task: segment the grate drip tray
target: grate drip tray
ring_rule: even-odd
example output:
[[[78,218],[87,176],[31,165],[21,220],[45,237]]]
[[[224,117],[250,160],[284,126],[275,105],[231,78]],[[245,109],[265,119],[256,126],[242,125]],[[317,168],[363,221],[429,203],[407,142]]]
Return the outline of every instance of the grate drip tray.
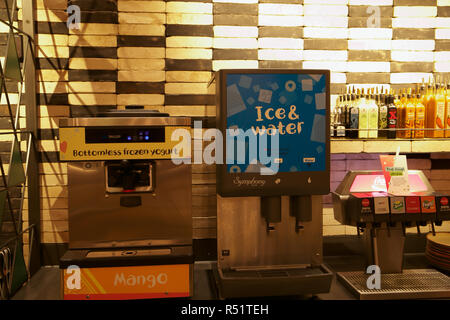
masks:
[[[412,269],[408,270],[404,270],[403,273],[385,274],[381,274],[381,289],[367,289],[367,280],[370,275],[363,272],[341,272],[337,273],[338,279],[354,294],[361,300],[398,299],[414,299],[437,298],[450,298],[450,277],[434,269]]]

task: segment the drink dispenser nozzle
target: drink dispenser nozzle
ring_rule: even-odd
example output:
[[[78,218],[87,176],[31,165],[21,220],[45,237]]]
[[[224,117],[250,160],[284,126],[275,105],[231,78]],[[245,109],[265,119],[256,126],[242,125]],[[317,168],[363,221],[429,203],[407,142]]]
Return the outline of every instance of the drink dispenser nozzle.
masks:
[[[299,222],[308,222],[312,220],[312,197],[309,195],[305,195],[303,196],[290,196],[290,216],[294,216],[296,220],[295,231],[297,232],[304,228]]]
[[[433,237],[434,236],[436,235],[435,230],[434,224],[433,221],[431,221],[431,225]]]
[[[267,196],[265,197],[261,197],[261,213],[262,217],[266,220],[267,232],[275,229],[271,224],[281,222],[281,196]]]

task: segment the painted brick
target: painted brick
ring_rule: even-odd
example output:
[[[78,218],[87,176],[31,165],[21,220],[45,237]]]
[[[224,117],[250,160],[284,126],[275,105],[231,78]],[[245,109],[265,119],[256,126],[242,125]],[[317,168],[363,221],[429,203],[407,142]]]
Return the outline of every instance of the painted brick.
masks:
[[[347,73],[347,82],[350,84],[359,83],[357,84],[368,83],[372,84],[379,83],[389,83],[390,81],[390,74],[388,73],[376,72],[372,73],[366,72],[368,73],[362,73],[350,72],[352,73]]]
[[[330,28],[310,27],[304,27],[303,31],[304,33],[304,38],[324,38],[328,39],[329,38],[346,39],[348,36],[348,29],[346,28]]]
[[[118,94],[117,97],[117,104],[120,105],[144,105],[163,105],[164,103],[164,95],[162,94]]]
[[[423,29],[415,28],[394,28],[393,31],[393,39],[434,39],[434,30],[425,28]]]
[[[80,23],[80,29],[69,29],[69,33],[71,34],[82,35],[117,35],[119,26],[116,24],[94,23]]]
[[[346,163],[346,161],[338,160],[334,160],[330,166],[330,171],[340,171],[347,170]]]
[[[391,81],[389,81],[393,84],[405,84],[416,83],[420,83],[423,81],[428,81],[428,80],[432,74],[428,73],[392,73],[391,76]]]
[[[126,82],[120,81],[122,82],[117,82],[117,94],[164,94],[164,83],[160,82],[136,82],[132,81],[130,82]]]
[[[416,50],[420,48],[420,50],[434,50],[435,46],[435,41],[433,40],[392,40],[392,49],[395,50]]]
[[[366,17],[351,17],[349,18],[348,19],[348,27],[353,28],[363,28],[372,27],[371,23],[373,22]],[[391,28],[392,26],[392,18],[387,18],[381,17],[378,22],[379,22],[381,28]]]
[[[153,24],[157,25],[159,24],[161,25],[166,23],[166,16],[165,14],[157,13],[137,13],[119,12],[118,17],[119,23],[122,24]]]
[[[348,14],[348,6],[344,5],[304,5],[304,15],[307,16],[347,16]]]
[[[258,18],[258,25],[261,26],[276,26],[280,25],[285,26],[303,26],[303,17],[301,16],[287,16],[265,15],[259,15]]]
[[[351,61],[390,61],[390,51],[388,50],[351,50],[349,51],[348,52],[348,60]]]
[[[142,72],[140,71],[118,71],[118,80],[121,81],[133,81],[154,82],[165,81],[165,72],[163,71]]]
[[[213,24],[213,15],[203,14],[192,14],[182,13],[184,14],[176,13],[168,13],[167,16],[167,24],[177,24],[198,25],[209,25]]]
[[[119,59],[118,62],[118,66],[119,70],[164,70],[165,68],[165,60],[163,59],[139,59],[133,58],[135,59]]]
[[[381,166],[380,161],[376,160],[349,160],[347,161],[346,162],[346,170],[380,170]]]
[[[141,24],[119,24],[118,27],[118,34],[123,35],[133,35],[154,36],[164,36],[165,34],[165,26],[163,25]]]
[[[116,100],[117,96],[114,94],[99,94],[95,93],[91,94],[85,94],[73,93],[75,94],[70,93],[68,96],[69,102],[69,104],[76,105],[112,105],[116,104]]]
[[[431,170],[431,174],[430,176],[432,180],[449,180],[448,182],[449,184],[449,188],[450,190],[450,170],[444,170],[446,169],[440,170],[433,169],[435,170]]]
[[[348,51],[344,50],[304,50],[303,53],[304,60],[330,60],[339,61],[343,60],[343,61],[347,60],[347,55]]]
[[[117,60],[115,59],[90,58],[89,58],[71,58],[69,64],[69,68],[72,69],[86,69],[107,70],[116,70],[117,68]]]
[[[211,78],[212,75],[211,72],[199,71],[167,71],[166,74],[166,81],[169,82],[208,82]]]
[[[349,6],[349,11],[348,16],[351,17],[369,17],[373,15],[374,13],[370,8],[374,6],[364,6],[360,5],[358,6]],[[378,7],[380,11],[380,17],[392,17],[393,12],[393,8],[389,6],[378,6]]]
[[[237,60],[241,59],[252,60],[258,59],[258,50],[254,49],[214,49],[213,52],[213,59],[216,60]]]
[[[257,27],[245,26],[214,26],[213,31],[214,29],[214,36],[217,37],[230,37],[234,38],[257,37],[258,35],[258,29]]]
[[[138,58],[164,58],[165,56],[165,49],[163,48],[142,48],[126,47],[122,47],[117,49],[117,53],[119,58],[131,58],[129,57]]]
[[[244,68],[253,69],[257,69],[258,67],[258,61],[248,60],[215,60],[217,61],[213,61],[213,71],[216,71],[222,69],[241,69],[239,68],[246,69]]]
[[[188,48],[167,48],[166,51],[166,57],[172,59],[212,59],[212,49],[200,49],[194,48],[196,49]]]
[[[302,62],[300,61],[285,61],[287,60],[282,61],[264,60],[260,61],[259,62],[259,67],[262,68],[271,68],[275,69],[277,68],[296,69],[301,69],[302,67]]]
[[[181,60],[175,59],[166,59],[166,70],[171,71],[180,71],[184,70],[191,71],[209,71],[211,70],[212,62],[211,60],[197,59],[185,59]]]
[[[413,159],[409,158],[408,160],[407,158],[408,168],[408,169],[415,170],[420,170],[431,169],[431,160],[429,159]]]
[[[254,38],[214,38],[213,41],[213,47],[216,48],[228,48],[233,49],[231,48],[237,49],[239,48],[246,49],[258,48],[257,40]]]
[[[304,39],[304,49],[307,50],[321,50],[319,49],[326,50],[346,50],[348,47],[348,41],[343,39]]]
[[[433,6],[395,6],[394,9],[394,17],[435,17],[437,14],[437,8]]]
[[[213,5],[209,3],[194,3],[174,2],[168,2],[166,6],[166,12],[169,13],[191,13],[210,14],[212,13]]]
[[[173,36],[175,37],[170,37],[166,38],[166,46],[169,47],[192,47],[211,48],[213,44],[213,38],[207,37],[198,37],[178,36]]]
[[[174,36],[201,36],[212,37],[214,34],[213,30],[213,26],[207,25],[171,25],[171,24],[166,26],[166,35],[167,37]]]
[[[269,49],[260,49],[258,52],[258,59],[261,60],[302,60],[302,50],[295,50]]]
[[[394,6],[434,6],[438,3],[437,2],[436,0],[394,0]]]
[[[129,12],[165,12],[166,7],[166,3],[163,1],[123,1],[119,0],[118,3],[118,11]]]
[[[258,41],[258,48],[269,48],[290,49],[302,49],[303,47],[303,42],[301,39],[279,38],[259,38]]]
[[[428,73],[433,71],[433,63],[431,62],[391,62],[391,72],[423,72]]]
[[[83,82],[71,81],[68,85],[68,90],[69,92],[78,93],[92,93],[96,92],[101,93],[114,93],[116,89],[116,83],[114,82]]]
[[[304,19],[304,26],[313,27],[325,27],[340,28],[344,28],[348,27],[348,19],[347,17],[335,16],[330,16],[326,18],[328,19],[324,19],[320,16],[305,16]]]
[[[258,18],[257,16],[249,15],[236,15],[222,14],[220,15],[214,15],[214,25],[218,25],[239,26],[257,26],[258,24]]]
[[[450,39],[450,29],[436,29],[435,38],[438,39]]]
[[[259,37],[283,37],[298,38],[302,38],[303,34],[303,29],[298,27],[294,27],[274,26],[263,26],[258,28]]]
[[[168,94],[208,94],[207,83],[166,83],[165,86],[165,93]]]
[[[358,72],[362,70],[366,72],[390,72],[390,64],[389,62],[367,61],[349,61],[347,64],[347,71],[352,72]]]
[[[290,15],[303,15],[303,7],[302,5],[294,4],[282,4],[262,3],[264,4],[259,4],[259,12],[257,12],[261,15],[279,15],[283,16]]]
[[[70,35],[69,38],[69,46],[90,46],[111,47],[116,47],[117,45],[117,40],[115,36],[104,36],[100,37],[96,36],[86,36]]]
[[[234,4],[224,3],[216,3],[218,2],[214,3],[213,12],[215,15],[224,14],[241,14],[244,12],[249,15],[258,15],[258,5],[256,4],[232,3]]]
[[[391,60],[394,61],[416,61],[427,62],[434,61],[434,55],[432,51],[416,51],[392,50],[391,53]]]
[[[434,28],[435,26],[435,18],[429,17],[422,17],[418,20],[417,17],[406,17],[408,18],[403,17],[401,18],[393,18],[392,21],[392,27],[395,28]]]

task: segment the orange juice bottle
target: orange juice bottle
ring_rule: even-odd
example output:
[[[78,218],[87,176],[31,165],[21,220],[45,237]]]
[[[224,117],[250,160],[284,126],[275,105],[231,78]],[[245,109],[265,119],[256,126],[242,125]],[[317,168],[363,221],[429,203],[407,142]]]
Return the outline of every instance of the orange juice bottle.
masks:
[[[409,92],[408,93],[405,102],[404,106],[405,104],[404,115],[405,113],[404,122],[404,128],[407,129],[414,129],[415,127],[415,108],[413,96],[414,95]],[[405,130],[404,133],[403,137],[409,140],[412,136],[412,131],[410,130]]]
[[[432,85],[432,90],[430,90],[427,100],[426,111],[427,128],[429,129],[433,129],[435,128],[434,124],[436,119],[436,100],[434,88],[436,87]],[[431,138],[435,137],[435,130],[427,130],[426,133],[426,137],[430,137]]]
[[[436,105],[436,112],[434,122],[434,135],[435,138],[440,138],[444,137],[444,133],[445,125],[444,125],[446,117],[445,94],[444,95],[443,84],[442,85],[436,84],[436,93],[435,97]]]
[[[419,129],[423,129],[425,126],[425,107],[422,103],[421,100],[421,96],[419,93],[416,95],[415,104],[415,125],[414,138],[418,139],[423,138],[424,138],[424,130],[417,130]]]
[[[397,100],[398,102],[397,108],[398,120],[398,124],[397,128],[401,130],[397,130],[397,138],[404,138],[405,134],[405,130],[403,130],[405,127],[405,116],[406,104],[405,106],[406,96],[405,91],[404,89],[401,93],[401,97]]]
[[[446,114],[447,114],[446,118],[445,127],[447,129],[445,132],[445,137],[450,137],[450,83],[448,83],[446,89]]]

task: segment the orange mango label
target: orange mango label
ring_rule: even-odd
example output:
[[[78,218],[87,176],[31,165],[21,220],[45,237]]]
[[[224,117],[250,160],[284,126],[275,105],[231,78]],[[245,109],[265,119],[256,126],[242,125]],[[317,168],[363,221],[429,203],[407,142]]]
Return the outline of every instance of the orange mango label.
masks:
[[[177,297],[188,297],[190,294],[190,277],[189,264],[174,265],[138,266],[94,268],[79,268],[75,266],[71,266],[63,270],[63,287],[64,299],[68,300],[75,299],[109,299],[113,300],[122,299],[139,299],[154,298]]]

